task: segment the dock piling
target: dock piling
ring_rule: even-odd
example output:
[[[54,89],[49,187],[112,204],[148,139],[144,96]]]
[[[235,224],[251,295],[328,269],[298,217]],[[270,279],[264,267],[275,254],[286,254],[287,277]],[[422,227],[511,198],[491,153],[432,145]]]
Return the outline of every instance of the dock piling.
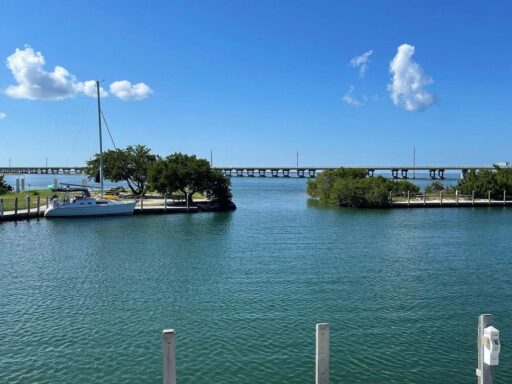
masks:
[[[15,197],[15,207],[14,214],[17,215],[18,211],[18,197]]]
[[[503,193],[503,204],[506,205],[506,190],[504,190]]]
[[[316,325],[316,380],[316,384],[329,384],[329,323],[320,323]]]
[[[167,194],[164,194],[164,211],[167,211]]]
[[[30,208],[31,200],[30,196],[28,196],[26,197],[27,211],[27,219],[30,219]]]
[[[163,332],[163,384],[176,384],[176,354],[175,329],[164,329]]]
[[[488,191],[488,202],[490,206],[491,204],[491,191]]]
[[[38,194],[37,199],[37,217],[41,216],[40,215],[40,197]]]
[[[3,199],[0,199],[0,216],[3,216],[4,210],[4,203]]]
[[[475,201],[475,191],[472,191],[472,204],[474,207]]]
[[[484,350],[485,346],[482,340],[484,333],[484,329],[488,327],[493,325],[493,320],[492,315],[488,314],[483,314],[479,316],[478,329],[477,345],[478,351],[478,367],[476,371],[476,374],[478,378],[478,384],[492,384],[494,375],[493,366],[488,365],[484,363]]]

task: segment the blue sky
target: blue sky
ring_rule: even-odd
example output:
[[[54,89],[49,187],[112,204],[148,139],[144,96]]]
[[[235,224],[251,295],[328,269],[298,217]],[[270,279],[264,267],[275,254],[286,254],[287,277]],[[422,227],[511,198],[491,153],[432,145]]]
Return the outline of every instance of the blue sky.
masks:
[[[101,101],[117,145],[145,144],[161,155],[181,151],[207,158],[213,149],[214,165],[294,165],[296,150],[300,151],[300,164],[321,165],[410,164],[415,145],[418,164],[484,164],[512,159],[512,43],[512,2],[506,1],[223,1],[116,2],[112,1],[0,1],[0,165],[6,165],[11,157],[13,165],[43,165],[47,156],[49,164],[62,165],[82,164],[97,148],[95,100],[85,82],[98,78],[109,95]],[[369,52],[363,78],[360,65],[353,68],[350,60]],[[68,81],[58,88],[52,75],[57,65],[67,70],[56,77]],[[392,74],[389,67],[401,46],[401,50]]]

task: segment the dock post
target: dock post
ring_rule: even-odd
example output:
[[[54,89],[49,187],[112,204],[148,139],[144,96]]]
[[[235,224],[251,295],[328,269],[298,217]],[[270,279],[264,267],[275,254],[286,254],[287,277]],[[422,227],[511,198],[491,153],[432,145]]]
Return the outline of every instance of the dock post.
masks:
[[[163,332],[163,384],[176,384],[176,353],[175,349],[176,345],[175,338],[175,329],[164,329]]]
[[[316,384],[329,384],[329,323],[320,323],[316,325],[316,374],[315,376],[316,380]]]
[[[49,202],[49,196],[46,196],[46,208],[48,208]]]
[[[410,191],[407,191],[408,206],[410,206]]]
[[[0,199],[0,216],[3,216],[4,210],[4,200],[2,199]]]
[[[423,195],[423,204],[426,205],[426,193],[424,190]]]
[[[484,333],[484,329],[487,327],[492,326],[493,322],[492,315],[488,314],[483,314],[479,316],[478,327],[477,347],[478,351],[478,366],[476,370],[476,374],[478,378],[478,384],[492,384],[494,375],[493,370],[493,366],[488,365],[484,363],[484,343],[482,339]]]
[[[143,203],[143,195],[140,196],[140,202],[141,210],[142,212],[144,208]]]
[[[164,212],[167,211],[167,194],[164,194]]]
[[[488,204],[491,205],[491,191],[488,191]]]
[[[15,213],[14,213],[16,217],[18,210],[18,197],[16,197],[15,200]]]
[[[30,219],[30,206],[31,200],[30,196],[28,196],[26,197],[27,211],[27,219]]]
[[[503,204],[506,205],[506,190],[504,190],[503,193]]]
[[[190,212],[189,201],[189,193],[187,190],[186,195],[186,202],[187,212]]]
[[[440,191],[440,205],[443,205],[443,191]]]
[[[459,194],[457,189],[455,192],[456,200],[457,207],[459,204]]]
[[[40,215],[40,197],[38,194],[37,199],[37,217],[41,216]]]
[[[474,207],[475,199],[475,191],[472,191],[472,204]]]

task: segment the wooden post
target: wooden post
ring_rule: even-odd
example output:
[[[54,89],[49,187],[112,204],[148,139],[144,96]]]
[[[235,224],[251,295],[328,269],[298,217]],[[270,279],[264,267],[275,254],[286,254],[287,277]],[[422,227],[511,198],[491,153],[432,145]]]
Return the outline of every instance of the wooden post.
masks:
[[[426,200],[427,196],[426,198],[426,193],[424,190],[423,197],[423,202],[425,206],[426,204]]]
[[[16,197],[15,200],[15,215],[17,215],[18,209],[18,197]]]
[[[407,191],[407,194],[408,206],[410,206],[410,191]]]
[[[442,206],[443,202],[443,191],[440,191],[440,203]]]
[[[48,208],[49,202],[49,197],[47,194],[46,199],[46,208]]]
[[[329,384],[329,323],[321,323],[316,325],[316,384]]]
[[[186,202],[187,212],[191,211],[190,210],[189,203],[189,192],[186,192]]]
[[[167,211],[167,194],[164,194],[164,211]]]
[[[457,206],[459,203],[459,197],[458,190],[455,191],[456,201]]]
[[[38,194],[37,199],[37,217],[41,216],[40,215],[40,197]]]
[[[488,314],[484,314],[479,316],[478,329],[477,346],[478,352],[478,366],[476,372],[478,379],[478,384],[493,384],[493,367],[488,365],[484,363],[484,344],[482,340],[483,333],[485,328],[492,325],[493,322],[492,315]]]
[[[140,196],[140,202],[141,210],[142,212],[144,208],[143,201],[143,195]]]
[[[163,332],[163,384],[176,384],[176,353],[175,349],[176,345],[175,340],[175,329],[164,329]]]
[[[488,202],[490,206],[491,204],[491,191],[488,191]]]
[[[475,191],[472,191],[472,204],[474,207],[475,199]]]
[[[504,190],[503,193],[503,204],[506,205],[506,190]]]
[[[4,212],[4,200],[2,199],[0,199],[0,216],[3,216]]]
[[[28,196],[26,197],[27,209],[27,218],[30,219],[30,206],[31,200],[30,196]]]

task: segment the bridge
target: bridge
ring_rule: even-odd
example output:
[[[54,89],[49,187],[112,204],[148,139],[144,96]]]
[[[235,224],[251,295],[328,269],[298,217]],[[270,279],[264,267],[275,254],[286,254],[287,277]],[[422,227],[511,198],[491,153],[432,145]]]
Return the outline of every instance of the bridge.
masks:
[[[302,166],[298,167],[282,166],[244,166],[212,167],[219,170],[226,176],[249,177],[289,177],[292,175],[301,178],[307,177],[314,178],[318,172],[343,168],[348,168],[361,169],[367,171],[368,176],[374,176],[375,172],[389,172],[391,177],[395,179],[401,178],[406,179],[411,177],[410,173],[418,172],[428,172],[430,179],[445,179],[445,171],[456,171],[460,172],[461,178],[465,178],[469,170],[488,169],[494,169],[493,165],[472,166],[456,165],[438,165],[414,166],[399,165],[395,166]],[[50,167],[0,167],[0,174],[11,175],[20,175],[24,174],[37,175],[83,175],[86,167],[80,166],[63,167],[53,166]]]

